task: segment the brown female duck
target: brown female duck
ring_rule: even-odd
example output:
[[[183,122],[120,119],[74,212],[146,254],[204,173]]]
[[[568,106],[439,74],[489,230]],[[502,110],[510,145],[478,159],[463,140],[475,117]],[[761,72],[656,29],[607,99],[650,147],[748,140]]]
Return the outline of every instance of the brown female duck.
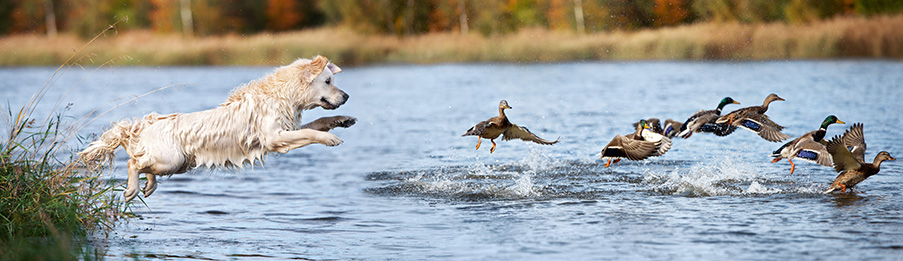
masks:
[[[789,136],[781,132],[784,127],[770,120],[765,113],[768,109],[769,104],[774,101],[784,101],[784,99],[773,93],[768,95],[761,106],[753,106],[739,109],[718,118],[715,123],[723,126],[742,127],[756,133],[762,138],[772,142],[779,142],[788,139]],[[725,136],[734,130],[729,129]]]
[[[490,139],[493,145],[489,153],[493,153],[496,147],[495,139],[503,135],[502,140],[520,139],[546,145],[556,144],[558,140],[552,141],[546,140],[539,137],[531,132],[525,127],[519,126],[510,122],[506,116],[504,110],[513,108],[508,105],[507,100],[501,100],[499,104],[499,116],[494,117],[479,123],[469,129],[461,136],[478,136],[478,143],[476,149],[480,148],[482,138]]]
[[[832,185],[825,193],[830,193],[836,190],[840,189],[842,193],[846,193],[847,188],[851,190],[854,186],[880,171],[880,165],[883,161],[890,160],[896,160],[886,151],[882,151],[877,154],[872,163],[864,162],[863,158],[866,147],[862,130],[862,124],[855,124],[851,129],[844,133],[843,137],[835,136],[826,146],[827,151],[831,154],[835,171],[840,173],[832,183]]]

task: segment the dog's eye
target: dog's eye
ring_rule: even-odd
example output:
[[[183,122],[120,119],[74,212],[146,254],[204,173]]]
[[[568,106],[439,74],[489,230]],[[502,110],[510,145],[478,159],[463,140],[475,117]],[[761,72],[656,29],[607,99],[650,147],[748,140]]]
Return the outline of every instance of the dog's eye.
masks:
[[[325,82],[327,85],[331,84],[332,78],[328,78],[328,80],[327,78]]]

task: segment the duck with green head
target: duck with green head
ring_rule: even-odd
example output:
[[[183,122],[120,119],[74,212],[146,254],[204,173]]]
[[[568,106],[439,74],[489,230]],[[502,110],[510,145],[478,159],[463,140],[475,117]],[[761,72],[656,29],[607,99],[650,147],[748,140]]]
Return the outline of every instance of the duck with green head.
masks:
[[[665,120],[664,125],[660,125],[660,120],[657,118],[646,118],[647,125],[651,126],[651,131],[665,136],[669,138],[674,138],[680,130],[683,124],[670,118]],[[635,129],[640,122],[637,122],[632,125]]]
[[[824,139],[828,126],[835,123],[842,124],[846,124],[834,115],[828,115],[821,124],[818,130],[811,131],[785,144],[773,152],[771,156],[775,158],[771,162],[776,163],[782,159],[786,158],[791,165],[790,175],[794,173],[795,165],[793,159],[798,158],[821,165],[830,167],[832,164],[831,155],[827,152],[825,144],[828,142]]]
[[[676,135],[686,139],[690,137],[695,132],[710,132],[722,136],[724,136],[719,134],[724,131],[713,123],[720,117],[723,108],[728,104],[741,104],[730,97],[726,97],[721,100],[716,109],[712,110],[699,110],[687,119],[680,127],[680,132]]]

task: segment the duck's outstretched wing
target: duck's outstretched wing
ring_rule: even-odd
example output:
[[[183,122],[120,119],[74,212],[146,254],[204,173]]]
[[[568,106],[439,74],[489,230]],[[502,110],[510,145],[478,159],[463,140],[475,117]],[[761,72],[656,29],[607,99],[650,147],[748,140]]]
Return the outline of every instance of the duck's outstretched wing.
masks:
[[[502,140],[506,140],[519,139],[527,141],[531,141],[537,143],[545,145],[551,145],[557,143],[558,141],[557,139],[553,141],[546,140],[539,137],[533,133],[529,131],[526,127],[522,127],[515,124],[511,124],[513,125],[507,128],[503,134]]]
[[[656,150],[649,156],[660,156],[666,153],[671,147],[671,142],[670,138],[658,133],[648,131],[644,131],[642,134],[644,140],[647,141],[654,142],[656,145]]]
[[[799,158],[821,165],[825,166],[832,167],[832,162],[831,155],[827,151],[826,147],[820,143],[815,141],[811,140],[804,140],[794,146],[798,151],[794,157]]]
[[[699,110],[691,116],[680,126],[680,130],[677,135],[683,138],[689,138],[693,132],[699,131],[702,126],[711,122],[718,118],[719,116],[715,110]]]
[[[863,127],[863,123],[854,123],[843,135],[842,140],[843,144],[849,149],[854,158],[860,162],[865,162],[864,156],[866,149],[866,144],[864,140]]]
[[[724,124],[709,123],[703,125],[699,128],[699,132],[707,132],[712,133],[718,136],[726,136],[734,132],[738,128],[732,125]]]
[[[656,152],[656,150],[658,143],[654,142],[639,140],[631,138],[622,135],[618,135],[601,151],[602,158],[626,158],[632,160],[642,160],[647,158]]]
[[[841,172],[849,170],[858,169],[861,167],[861,163],[854,156],[844,143],[842,138],[839,136],[835,136],[832,140],[827,143],[826,148],[827,152],[831,155],[833,162],[833,166],[836,172]]]
[[[763,115],[753,115],[734,120],[733,124],[754,132],[764,139],[773,142],[778,142],[789,139],[790,136],[781,132],[778,125],[773,123],[773,122]]]

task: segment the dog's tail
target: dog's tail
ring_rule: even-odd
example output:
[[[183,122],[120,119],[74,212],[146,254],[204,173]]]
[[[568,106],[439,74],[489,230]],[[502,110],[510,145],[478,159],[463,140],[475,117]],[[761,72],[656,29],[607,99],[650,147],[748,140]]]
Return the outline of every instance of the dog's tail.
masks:
[[[94,168],[110,162],[115,158],[115,151],[118,147],[127,145],[134,131],[133,124],[126,121],[115,123],[112,128],[103,133],[98,139],[89,144],[87,148],[78,153],[80,161],[90,168]]]

